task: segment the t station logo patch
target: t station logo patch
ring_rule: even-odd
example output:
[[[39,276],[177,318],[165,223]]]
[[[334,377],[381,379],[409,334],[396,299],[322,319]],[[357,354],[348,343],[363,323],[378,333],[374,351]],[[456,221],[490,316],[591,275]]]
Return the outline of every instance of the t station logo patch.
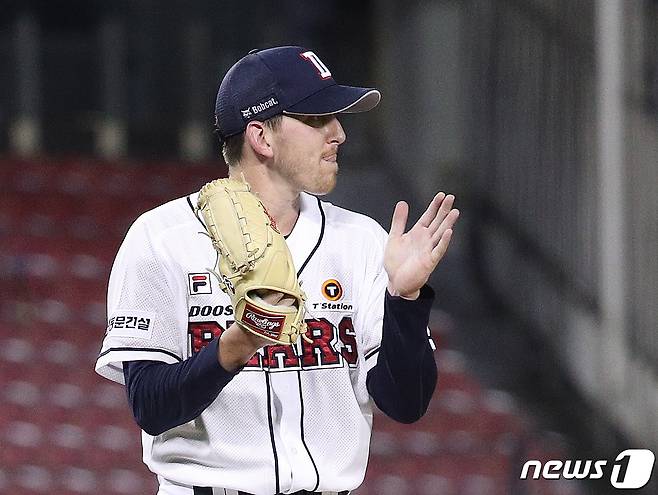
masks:
[[[188,275],[189,289],[190,295],[211,294],[212,290],[210,278],[210,274],[206,272],[207,273],[189,273]]]
[[[343,297],[343,290],[341,285],[336,279],[330,279],[325,281],[322,285],[322,294],[327,300],[332,301],[336,301]]]

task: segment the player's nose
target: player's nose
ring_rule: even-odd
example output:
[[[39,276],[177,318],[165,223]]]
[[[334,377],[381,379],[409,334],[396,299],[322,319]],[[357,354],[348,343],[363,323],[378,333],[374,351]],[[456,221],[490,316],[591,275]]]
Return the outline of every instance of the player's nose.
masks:
[[[335,143],[339,145],[343,143],[346,139],[346,135],[342,126],[336,117],[334,116],[328,124],[328,134],[331,143]]]

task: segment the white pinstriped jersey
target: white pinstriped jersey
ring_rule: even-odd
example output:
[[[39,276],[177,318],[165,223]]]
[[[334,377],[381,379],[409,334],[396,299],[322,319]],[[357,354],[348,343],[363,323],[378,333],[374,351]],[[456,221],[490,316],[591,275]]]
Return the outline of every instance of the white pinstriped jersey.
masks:
[[[260,495],[301,490],[334,491],[356,488],[364,480],[372,422],[372,403],[366,388],[366,373],[376,362],[381,336],[387,278],[382,259],[387,234],[373,219],[338,207],[303,192],[299,219],[287,239],[303,288],[308,297],[306,318],[313,341],[312,345],[300,339],[294,347],[272,345],[260,350],[220,393],[213,403],[197,418],[154,437],[142,432],[144,461],[153,472],[176,483],[230,488]],[[113,264],[108,293],[108,327],[95,369],[105,377],[123,384],[122,361],[153,360],[174,364],[190,357],[230,325],[234,316],[229,297],[220,290],[211,272],[217,256],[199,218],[194,213],[197,194],[169,202],[142,215],[131,227]]]

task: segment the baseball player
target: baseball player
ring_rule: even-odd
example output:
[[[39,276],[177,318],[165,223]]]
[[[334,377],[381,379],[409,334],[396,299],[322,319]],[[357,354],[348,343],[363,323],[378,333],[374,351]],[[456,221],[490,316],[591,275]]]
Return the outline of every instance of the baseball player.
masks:
[[[199,191],[160,206],[140,216],[128,231],[111,270],[108,294],[108,327],[95,369],[102,375],[125,385],[134,417],[143,431],[143,461],[159,477],[159,495],[225,494],[347,494],[362,483],[367,465],[374,404],[395,420],[409,424],[423,416],[435,387],[437,375],[427,323],[434,294],[426,282],[448,248],[458,211],[453,208],[454,196],[438,193],[415,225],[405,232],[409,206],[402,201],[396,205],[388,234],[372,219],[318,199],[335,187],[340,146],[346,137],[336,114],[368,111],[378,104],[381,94],[375,89],[337,85],[329,69],[314,52],[300,47],[287,46],[251,52],[240,60],[224,76],[216,99],[216,127],[232,181],[246,182],[270,214],[269,227],[283,236],[305,299],[303,337],[288,345],[249,329],[249,323],[277,328],[277,318],[237,310],[231,299],[241,278],[231,280],[215,269],[222,260],[211,233],[236,228],[228,215],[216,215],[210,230],[207,217],[199,213]],[[298,304],[285,290],[261,291],[261,299],[273,309]]]

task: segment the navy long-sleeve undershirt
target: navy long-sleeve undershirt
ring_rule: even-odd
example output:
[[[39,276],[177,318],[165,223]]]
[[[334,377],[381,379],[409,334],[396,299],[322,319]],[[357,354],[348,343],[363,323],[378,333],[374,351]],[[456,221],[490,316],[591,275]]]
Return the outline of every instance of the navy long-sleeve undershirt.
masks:
[[[386,291],[382,339],[376,365],[368,372],[366,384],[368,390],[376,405],[387,415],[398,422],[411,423],[421,418],[426,411],[437,383],[437,369],[427,331],[429,316],[434,297],[434,291],[426,285],[422,288],[419,298],[412,301],[392,296]]]
[[[224,370],[218,362],[218,339],[214,339],[198,353],[184,361],[173,364],[164,363],[159,361],[132,361],[122,363],[129,403],[137,423],[149,435],[158,435],[169,429],[195,419],[214,401],[217,396],[236,374]]]
[[[386,294],[382,338],[376,365],[367,374],[367,389],[378,407],[387,415],[399,422],[410,423],[420,418],[426,411],[437,381],[437,371],[426,330],[434,294],[430,286],[424,286],[417,301],[409,301]],[[157,361],[129,361],[122,364],[129,402],[138,425],[148,434],[156,435],[194,419],[211,404],[222,390],[240,370],[233,373],[224,370],[217,360],[219,340],[215,339],[197,354],[180,363],[170,364]]]

